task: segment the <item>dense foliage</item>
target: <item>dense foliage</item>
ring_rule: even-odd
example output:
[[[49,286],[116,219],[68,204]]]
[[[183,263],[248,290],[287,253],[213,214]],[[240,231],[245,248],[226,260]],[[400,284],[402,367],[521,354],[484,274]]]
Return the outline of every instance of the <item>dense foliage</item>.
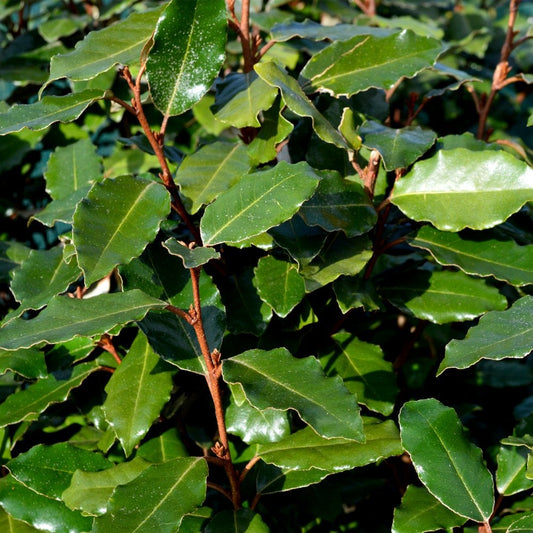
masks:
[[[103,532],[318,532],[533,531],[533,366],[527,357],[533,346],[532,129],[533,4],[516,0],[307,0],[173,0],[166,2],[143,0],[5,0],[0,7],[0,165],[2,225],[0,243],[0,450],[4,472],[0,482],[0,531]]]

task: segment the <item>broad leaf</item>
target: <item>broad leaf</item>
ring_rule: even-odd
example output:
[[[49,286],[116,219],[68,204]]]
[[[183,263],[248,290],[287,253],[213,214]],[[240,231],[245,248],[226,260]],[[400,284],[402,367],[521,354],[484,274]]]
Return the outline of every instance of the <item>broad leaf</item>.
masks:
[[[187,457],[190,455],[185,444],[181,439],[178,428],[174,427],[166,431],[160,435],[143,442],[136,452],[136,458],[140,457],[153,463],[162,463],[178,457]]]
[[[3,531],[9,531],[9,533],[34,533],[39,530],[36,529],[27,523],[20,520],[16,520],[10,515],[2,508],[0,506],[0,529]]]
[[[90,105],[104,97],[102,91],[95,89],[89,89],[84,91],[64,96],[47,96],[35,103],[29,104],[16,104],[7,111],[0,114],[0,136],[27,128],[34,130],[41,130],[56,122],[69,122],[78,118]]]
[[[283,100],[289,109],[300,116],[310,117],[313,122],[313,126],[318,136],[324,141],[335,145],[340,148],[349,149],[348,145],[344,139],[340,134],[316,108],[313,104],[307,97],[296,80],[287,73],[276,63],[270,62],[268,63],[259,63],[254,67],[259,76],[270,85],[277,87],[281,90]]]
[[[325,377],[318,361],[313,356],[302,359],[295,359],[284,347],[270,351],[250,350],[223,362],[223,373],[225,381],[242,385],[247,398],[253,406],[259,409],[273,408],[280,410],[294,409],[317,433],[327,438],[340,437],[361,441],[364,437],[361,418],[355,397],[347,391],[339,377],[329,378]]]
[[[158,355],[154,353],[143,333],[139,332],[128,352],[113,374],[106,387],[107,397],[103,405],[103,409],[107,420],[115,432],[127,456],[131,455],[133,449],[146,434],[168,400],[173,386],[172,378],[174,371],[162,362]]]
[[[326,91],[338,95],[349,95],[374,87],[388,89],[403,77],[413,77],[421,70],[431,66],[443,50],[442,44],[433,38],[418,36],[408,29],[385,37],[377,37],[370,35],[360,35],[343,42],[335,42],[320,52],[314,55],[301,72],[300,76],[305,92]]]
[[[311,468],[307,470],[281,468],[274,465],[261,462],[258,468],[256,483],[257,493],[266,494],[288,491],[318,483],[328,476],[332,474],[332,472],[315,468]]]
[[[180,191],[186,198],[186,204],[190,205],[189,209],[192,214],[196,213],[204,204],[209,204],[225,191],[237,183],[251,168],[251,164],[246,154],[246,148],[244,144],[219,141],[201,147],[198,151],[184,159],[177,172],[175,178],[180,187]]]
[[[158,22],[153,38],[154,43],[146,64],[146,68],[151,95],[156,106],[165,116],[178,115],[190,108],[208,91],[219,71],[225,58],[226,26],[226,6],[224,0],[189,0],[185,2],[178,0],[172,0],[166,7]]]
[[[204,458],[176,458],[165,463],[151,465],[132,481],[124,485],[117,486],[109,501],[106,514],[95,519],[92,533],[107,533],[114,530],[141,531],[156,531],[162,533],[175,533],[184,515],[192,511],[204,502],[206,490],[207,466]]]
[[[182,259],[184,267],[189,269],[198,267],[206,263],[212,259],[216,259],[220,257],[220,254],[213,248],[202,247],[190,248],[174,239],[169,239],[162,244],[171,254],[178,256]]]
[[[318,177],[310,166],[305,161],[292,165],[282,161],[271,169],[246,175],[232,188],[219,196],[215,202],[207,207],[201,222],[202,237],[205,244],[210,245],[225,242],[238,242],[259,234],[288,219],[297,211],[301,204],[311,196],[318,184]]]
[[[260,515],[249,509],[240,509],[235,511],[223,511],[213,517],[205,529],[205,533],[219,533],[223,531],[227,533],[268,533],[272,530],[265,524]]]
[[[23,349],[15,351],[0,350],[0,375],[10,370],[27,378],[44,378],[47,374],[47,367],[45,361],[43,352],[35,348]]]
[[[533,480],[526,478],[526,468],[527,452],[521,447],[516,447],[500,446],[497,457],[496,486],[498,493],[505,496],[509,496],[533,488]]]
[[[466,520],[464,517],[458,515],[442,504],[430,493],[423,487],[418,487],[414,485],[409,485],[402,499],[401,505],[394,512],[394,518],[392,526],[392,533],[416,533],[454,528],[463,525]]]
[[[399,308],[419,318],[439,324],[455,321],[464,321],[473,319],[489,311],[505,309],[507,300],[497,289],[486,284],[483,280],[472,278],[461,272],[416,270],[406,274],[399,274],[393,278],[389,278],[381,284],[380,289],[381,294]]]
[[[446,347],[444,359],[439,367],[438,375],[448,368],[467,368],[482,359],[498,360],[506,358],[523,358],[533,349],[533,327],[531,323],[531,316],[533,316],[533,297],[525,296],[515,302],[511,308],[503,311],[496,311],[489,313],[480,319],[478,325],[471,328],[464,339],[460,340],[453,339]]]
[[[163,185],[151,180],[127,175],[113,179],[109,179],[95,185],[84,200],[79,204],[74,215],[73,241],[78,255],[78,262],[84,273],[86,286],[109,274],[112,269],[119,264],[128,262],[133,258],[141,254],[148,243],[155,238],[161,222],[170,212],[170,197]]]
[[[419,221],[429,221],[440,230],[449,231],[458,231],[466,227],[479,230],[492,227],[504,221],[512,214],[519,210],[525,202],[533,199],[533,169],[506,152],[500,151],[472,151],[461,148],[449,150],[442,150],[429,159],[416,163],[410,173],[396,183],[391,200],[408,216]]]
[[[70,80],[88,80],[118,64],[129,65],[138,62],[142,50],[153,32],[162,10],[162,8],[144,12],[145,13],[133,13],[125,19],[99,31],[93,31],[88,34],[83,41],[78,42],[74,50],[68,53],[54,56],[51,61],[49,78],[44,87],[53,81],[67,76]]]
[[[419,477],[431,494],[452,511],[477,522],[487,522],[491,516],[494,503],[494,496],[492,476],[483,463],[481,450],[468,441],[464,434],[464,430],[454,410],[443,405],[434,399],[406,402],[400,413],[400,423],[402,443],[405,449],[410,455]]]
[[[441,232],[429,226],[424,226],[418,232],[416,236],[410,243],[415,246],[427,249],[440,264],[450,266],[457,266],[466,273],[483,276],[492,276],[519,286],[533,283],[533,245],[518,246],[514,241],[505,241],[493,239],[469,239],[452,232]]]
[[[533,514],[530,513],[525,516],[519,518],[515,521],[507,528],[506,533],[526,533],[532,530],[533,526]]]
[[[149,310],[164,307],[164,303],[148,296],[137,290],[121,293],[105,294],[85,300],[59,296],[52,299],[47,307],[36,318],[29,320],[16,319],[8,323],[0,329],[0,347],[9,350],[15,350],[19,348],[28,348],[42,342],[52,344],[70,340],[77,336],[91,336],[106,333],[117,325],[122,325],[132,321],[142,319]]]

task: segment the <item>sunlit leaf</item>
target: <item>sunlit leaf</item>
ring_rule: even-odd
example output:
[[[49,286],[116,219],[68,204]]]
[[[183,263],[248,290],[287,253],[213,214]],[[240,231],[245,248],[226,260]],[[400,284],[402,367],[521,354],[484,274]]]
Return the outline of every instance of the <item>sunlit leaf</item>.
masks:
[[[46,376],[47,370],[43,352],[35,348],[12,351],[0,350],[0,375],[9,370],[17,373],[27,378],[41,378]]]
[[[533,481],[526,476],[526,468],[527,452],[521,447],[500,446],[497,457],[496,486],[498,493],[507,496],[515,494],[533,488]]]

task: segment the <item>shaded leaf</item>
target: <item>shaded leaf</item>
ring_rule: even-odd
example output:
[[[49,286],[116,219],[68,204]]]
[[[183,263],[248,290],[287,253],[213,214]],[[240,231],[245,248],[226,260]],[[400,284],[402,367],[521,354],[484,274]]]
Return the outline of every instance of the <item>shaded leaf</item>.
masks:
[[[505,533],[528,533],[533,527],[533,514],[528,514],[519,518],[510,525]]]
[[[482,317],[477,325],[471,328],[464,339],[460,340],[453,339],[446,347],[445,356],[439,367],[438,375],[448,368],[467,368],[482,359],[498,360],[509,357],[514,358],[526,357],[533,347],[533,328],[531,322],[531,316],[533,316],[533,297],[525,296],[515,302],[511,308],[503,311],[493,311]]]
[[[146,65],[146,69],[150,90],[155,106],[166,116],[178,115],[193,106],[208,91],[219,71],[225,58],[226,26],[226,6],[224,0],[190,0],[185,3],[173,0],[167,4],[157,24],[153,39],[154,44],[150,51]]]
[[[496,486],[498,493],[505,496],[509,496],[533,488],[533,481],[526,476],[526,469],[527,451],[520,447],[514,447],[500,446],[497,457]]]
[[[419,477],[431,494],[447,507],[458,514],[478,522],[485,522],[489,520],[494,504],[494,496],[492,476],[483,463],[481,450],[466,439],[462,426],[454,410],[443,405],[435,399],[428,399],[408,402],[402,407],[399,419],[403,446],[410,455]]]
[[[222,511],[213,517],[205,529],[205,533],[219,533],[223,531],[228,533],[232,532],[239,533],[269,533],[271,530],[263,521],[260,515],[249,509],[240,509],[236,511]]]
[[[262,409],[271,408],[281,410],[294,409],[316,432],[325,437],[342,437],[359,441],[364,439],[362,423],[355,397],[348,392],[338,377],[332,378],[325,377],[318,361],[313,356],[295,360],[284,347],[270,351],[250,350],[223,362],[223,375],[226,382],[241,384],[248,400],[255,408]]]
[[[43,352],[35,348],[12,351],[0,350],[0,375],[10,370],[27,378],[41,378],[47,376],[47,368]]]
[[[178,457],[188,457],[189,453],[186,446],[181,439],[177,428],[173,428],[166,431],[160,435],[143,442],[136,452],[136,457],[141,457],[153,463],[162,463]]]
[[[257,493],[266,494],[288,491],[318,483],[331,474],[329,471],[315,468],[311,468],[307,470],[281,468],[274,465],[261,462],[258,468],[258,472],[256,480]]]
[[[189,269],[198,267],[206,263],[212,259],[217,259],[221,256],[214,248],[200,247],[190,248],[182,244],[178,241],[174,239],[169,239],[162,244],[172,255],[178,256],[182,259],[184,267]]]
[[[492,227],[504,221],[512,214],[520,209],[525,202],[533,199],[533,169],[506,152],[500,151],[472,151],[460,148],[449,150],[442,150],[429,159],[416,163],[411,171],[403,178],[396,183],[391,201],[410,217],[419,221],[429,221],[440,230],[449,231],[458,231],[466,227],[479,230]]]

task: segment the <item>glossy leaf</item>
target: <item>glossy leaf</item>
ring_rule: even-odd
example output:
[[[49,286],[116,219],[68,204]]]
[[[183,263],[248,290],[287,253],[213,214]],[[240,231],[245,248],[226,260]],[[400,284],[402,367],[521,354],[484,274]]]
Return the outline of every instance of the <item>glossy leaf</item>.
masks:
[[[400,413],[400,424],[402,443],[405,449],[410,455],[418,475],[426,487],[438,500],[455,513],[478,522],[487,522],[491,516],[494,503],[494,496],[492,476],[483,463],[481,450],[468,441],[455,411],[433,399],[406,402]]]
[[[209,245],[225,242],[238,242],[259,234],[288,219],[297,211],[301,204],[311,196],[318,184],[318,177],[310,166],[304,162],[291,165],[282,161],[271,169],[246,175],[236,185],[226,192],[219,195],[217,201],[207,207],[201,222],[201,230],[204,244]]]
[[[172,0],[166,7],[158,22],[153,38],[154,43],[146,64],[146,70],[151,94],[156,107],[166,116],[178,115],[193,106],[208,91],[219,71],[225,58],[226,26],[226,6],[224,0],[190,0],[183,2]]]
[[[69,487],[72,476],[76,470],[93,471],[105,470],[113,465],[100,454],[80,449],[65,443],[58,443],[50,446],[37,445],[9,462],[7,466],[14,478],[36,492],[45,496],[59,500],[64,490]]]
[[[389,171],[399,168],[407,168],[429,150],[434,143],[437,137],[436,133],[430,130],[424,129],[418,126],[413,126],[397,129],[390,128],[373,121],[367,121],[360,127],[359,132],[362,138],[363,145],[369,148],[376,149],[381,155],[385,169]]]
[[[301,488],[318,483],[328,476],[332,474],[326,470],[311,468],[307,470],[280,468],[272,464],[268,464],[261,462],[258,468],[256,483],[258,493],[264,494],[268,494],[293,490],[297,488]]]
[[[155,238],[162,220],[170,212],[170,200],[168,192],[162,185],[151,180],[126,175],[113,179],[109,179],[95,185],[84,200],[79,204],[74,215],[74,224],[73,239],[78,255],[78,262],[84,273],[86,286],[109,274],[113,268],[119,264],[128,262],[133,258],[141,254],[148,243]]]
[[[162,463],[178,457],[188,457],[189,453],[186,446],[181,439],[177,428],[171,428],[160,435],[143,442],[136,452],[136,457],[140,457],[153,463]]]
[[[297,81],[288,74],[279,66],[276,63],[271,62],[267,63],[258,63],[254,68],[261,78],[270,85],[277,87],[281,90],[283,100],[289,109],[300,116],[311,117],[314,129],[319,137],[326,142],[333,144],[337,147],[347,149],[349,148],[345,140],[340,134],[315,107],[302,90]]]
[[[41,378],[47,376],[47,369],[43,352],[35,348],[12,351],[0,350],[0,375],[10,370],[27,378]]]
[[[483,276],[492,276],[519,286],[533,284],[533,245],[518,246],[514,241],[505,241],[493,239],[469,239],[452,232],[441,232],[429,226],[424,226],[418,232],[416,236],[410,243],[415,246],[427,249],[440,264],[450,266],[457,266],[466,273]]]
[[[7,532],[12,533],[34,533],[39,531],[25,522],[15,519],[10,515],[2,508],[0,508],[0,529]]]
[[[460,340],[453,339],[446,347],[445,356],[438,370],[439,374],[448,368],[467,368],[482,359],[499,360],[505,358],[521,358],[527,356],[533,346],[533,328],[531,324],[531,317],[533,313],[533,297],[525,296],[515,302],[511,308],[503,311],[496,311],[489,313],[480,319],[478,325],[471,328],[464,339]]]
[[[283,469],[296,469],[300,470],[319,469],[331,472],[339,472],[366,465],[394,455],[401,455],[403,451],[401,445],[398,430],[393,422],[389,420],[382,423],[373,423],[365,424],[364,428],[366,440],[363,444],[340,438],[323,438],[315,433],[309,428],[303,429],[276,443],[260,445],[257,452],[265,462],[273,464]]]
[[[254,283],[262,300],[271,306],[279,317],[286,317],[302,299],[305,294],[305,284],[303,278],[298,274],[296,266],[288,262],[278,260],[271,256],[267,256],[260,259],[258,265],[255,270]]]
[[[526,533],[533,528],[533,514],[529,514],[519,518],[510,525],[505,533]]]
[[[409,30],[383,37],[377,37],[370,35],[358,35],[346,41],[335,42],[320,52],[314,55],[301,72],[300,76],[305,92],[326,91],[338,95],[349,95],[374,87],[388,89],[403,77],[413,77],[421,70],[431,66],[443,50],[442,43],[432,38],[419,36]]]
[[[102,91],[94,89],[88,89],[88,90],[64,96],[46,96],[36,103],[28,104],[16,104],[7,111],[0,114],[0,136],[27,128],[34,130],[41,130],[46,128],[56,122],[70,122],[76,119],[92,104],[103,97]]]
[[[237,183],[251,168],[251,164],[246,154],[246,146],[239,143],[231,143],[223,141],[217,141],[201,147],[198,151],[184,159],[176,174],[176,182],[180,185],[180,189],[189,205],[191,214],[195,213],[205,204],[209,204],[225,191]]]
[[[9,350],[15,350],[19,348],[28,348],[45,341],[50,344],[71,340],[77,336],[91,336],[106,333],[119,324],[122,325],[135,320],[140,320],[149,310],[163,307],[165,303],[147,296],[137,289],[123,293],[104,294],[87,300],[83,300],[61,296],[53,298],[47,307],[36,318],[29,320],[16,319],[10,322],[0,329],[0,347]]]
[[[533,481],[526,476],[526,468],[527,452],[520,447],[516,447],[500,446],[497,457],[496,486],[498,493],[505,496],[509,496],[533,488]]]
[[[93,363],[84,363],[76,366],[72,369],[51,373],[46,377],[11,395],[0,405],[0,427],[16,423],[28,419],[33,420],[51,404],[65,401],[72,389],[77,387],[91,374],[99,367]]]
[[[229,533],[268,533],[272,530],[265,524],[260,515],[249,509],[240,509],[236,511],[223,511],[214,516],[210,521],[205,530],[206,533],[218,533],[222,531]]]
[[[489,311],[504,309],[507,304],[505,297],[495,288],[487,285],[483,280],[472,278],[459,271],[432,271],[419,270],[406,274],[400,274],[392,278],[387,279],[380,287],[380,293],[399,308],[419,318],[439,324],[455,321],[464,321],[473,319]]]
[[[357,182],[345,180],[337,172],[324,176],[312,198],[303,204],[299,212],[307,224],[312,226],[317,225],[330,232],[341,230],[349,237],[357,236],[367,232],[373,227],[377,219],[376,212],[361,184]]]
[[[179,525],[184,515],[192,511],[203,503],[206,491],[207,466],[204,458],[177,458],[165,463],[151,465],[132,481],[124,485],[117,486],[109,501],[106,514],[95,519],[92,533],[107,533],[115,529],[119,530],[173,533]]]
[[[168,400],[173,386],[172,377],[175,371],[162,363],[158,355],[154,353],[143,333],[139,332],[128,352],[113,374],[106,387],[107,397],[103,405],[103,409],[107,420],[115,432],[127,456],[131,455],[134,448],[146,434]]]
[[[504,221],[512,214],[519,210],[523,204],[533,198],[533,169],[509,154],[502,151],[472,151],[461,148],[449,150],[442,150],[429,159],[416,163],[411,171],[403,178],[396,183],[391,201],[410,217],[419,221],[429,221],[440,230],[449,231],[458,231],[466,227],[479,230],[492,227]]]
[[[141,459],[135,457],[132,461],[121,463],[111,468],[97,472],[77,470],[73,473],[70,484],[66,490],[62,493],[62,499],[69,508],[74,509],[78,509],[89,515],[100,515],[106,512],[108,501],[114,489],[119,485],[124,485],[132,481],[142,473],[151,464]]]
[[[392,526],[392,533],[418,533],[445,529],[449,529],[463,525],[466,519],[450,510],[441,503],[430,493],[423,487],[418,487],[414,485],[409,485],[402,499],[401,505],[394,512],[394,518]]]
[[[208,262],[212,259],[217,259],[221,256],[214,248],[200,247],[190,248],[182,244],[178,241],[174,239],[169,239],[163,244],[172,255],[179,256],[182,260],[185,268],[189,269],[198,267]]]
[[[259,409],[273,408],[280,410],[294,409],[317,433],[327,438],[341,437],[360,441],[364,439],[362,424],[356,400],[346,389],[339,378],[325,378],[318,362],[314,357],[295,359],[284,347],[270,351],[250,350],[223,362],[223,374],[226,382],[241,384],[248,400],[255,407]]]
[[[387,416],[392,413],[398,389],[395,376],[393,372],[392,364],[384,359],[384,354],[379,346],[361,341],[351,334],[342,331],[333,336],[338,348],[329,356],[324,358],[322,362],[327,375],[340,375],[346,387],[357,396],[359,403],[367,406],[370,410],[375,411]]]
[[[76,46],[74,50],[68,53],[54,56],[51,61],[49,78],[44,87],[53,81],[65,77],[74,80],[88,80],[118,64],[131,65],[138,62],[142,50],[153,32],[162,9],[161,8],[141,13],[133,13],[124,20],[118,22],[99,31],[92,31],[81,41]]]
[[[215,118],[229,126],[240,128],[247,127],[259,127],[261,124],[257,117],[259,113],[271,107],[277,95],[277,89],[269,85],[252,71],[247,73],[231,73],[215,85],[217,89],[215,103],[212,107]]]

